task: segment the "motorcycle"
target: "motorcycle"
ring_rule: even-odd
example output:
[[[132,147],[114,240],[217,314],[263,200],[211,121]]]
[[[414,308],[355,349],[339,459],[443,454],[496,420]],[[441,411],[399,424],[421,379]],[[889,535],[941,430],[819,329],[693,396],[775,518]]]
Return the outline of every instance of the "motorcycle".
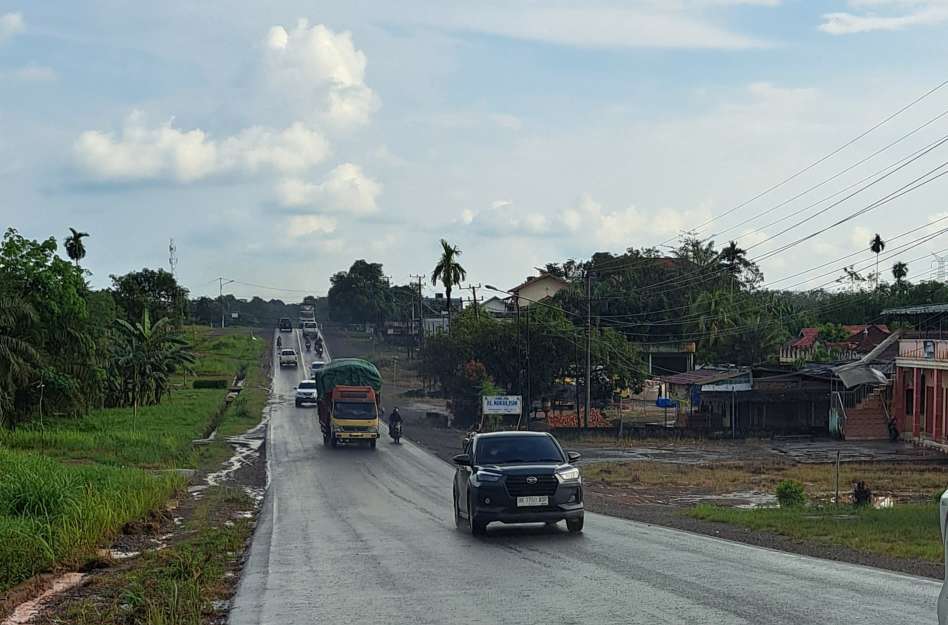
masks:
[[[399,444],[402,433],[402,422],[397,422],[389,427],[389,431],[390,435],[393,440],[395,444]]]
[[[306,342],[305,343],[305,351],[308,352],[309,352],[311,347],[311,343],[308,341]]]
[[[276,343],[277,348],[281,348],[282,346],[282,342],[281,337],[278,337]]]

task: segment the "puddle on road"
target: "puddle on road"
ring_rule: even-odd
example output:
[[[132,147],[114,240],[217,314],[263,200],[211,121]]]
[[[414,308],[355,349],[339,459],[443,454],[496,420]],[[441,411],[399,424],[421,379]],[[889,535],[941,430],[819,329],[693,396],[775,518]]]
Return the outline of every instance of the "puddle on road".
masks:
[[[71,572],[61,576],[54,581],[50,588],[34,599],[25,602],[19,605],[8,618],[3,621],[1,625],[27,625],[39,614],[47,603],[56,596],[80,584],[86,575],[81,573]]]

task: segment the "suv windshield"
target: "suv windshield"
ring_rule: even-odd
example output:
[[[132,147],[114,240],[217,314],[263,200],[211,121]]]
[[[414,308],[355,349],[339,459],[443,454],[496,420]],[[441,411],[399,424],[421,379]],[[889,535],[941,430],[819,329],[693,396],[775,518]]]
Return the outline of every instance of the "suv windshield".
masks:
[[[535,463],[564,462],[563,455],[553,439],[547,436],[500,436],[496,437],[485,437],[476,442],[476,464]]]
[[[359,402],[336,402],[334,406],[334,417],[338,419],[373,419],[376,417],[375,406],[373,403]]]
[[[299,384],[298,388],[303,389],[315,389],[316,387],[316,383],[311,381],[304,381]]]
[[[286,356],[295,356],[295,352],[291,349],[286,349],[282,350],[281,355]]]

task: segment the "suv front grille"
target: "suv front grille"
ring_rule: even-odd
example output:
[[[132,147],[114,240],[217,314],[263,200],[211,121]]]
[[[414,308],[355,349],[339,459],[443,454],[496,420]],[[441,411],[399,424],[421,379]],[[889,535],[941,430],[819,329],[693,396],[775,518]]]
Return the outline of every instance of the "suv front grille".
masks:
[[[537,483],[533,484],[526,483],[529,476],[515,475],[517,476],[507,476],[506,481],[506,488],[509,495],[514,496],[529,496],[536,495],[541,496],[545,495],[550,496],[556,493],[558,482],[555,476],[550,475],[546,476],[532,476],[537,478]]]

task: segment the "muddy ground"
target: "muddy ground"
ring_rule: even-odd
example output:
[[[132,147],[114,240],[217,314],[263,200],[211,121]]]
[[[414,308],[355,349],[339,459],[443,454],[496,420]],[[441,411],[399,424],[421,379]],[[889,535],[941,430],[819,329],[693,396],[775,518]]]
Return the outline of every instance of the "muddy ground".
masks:
[[[771,501],[770,493],[735,493],[723,498],[685,489],[622,489],[595,482],[586,482],[586,507],[591,511],[650,524],[664,526],[793,553],[847,562],[939,579],[944,577],[943,566],[926,561],[871,554],[812,541],[795,540],[784,536],[691,518],[682,513],[686,508],[701,502],[748,506]],[[710,464],[751,460],[822,464],[835,462],[838,449],[841,462],[945,462],[943,455],[904,444],[883,442],[847,443],[820,440],[682,441],[648,441],[619,443],[607,437],[599,440],[566,440],[563,444],[584,454],[583,463],[647,460],[680,464]],[[399,353],[400,370],[398,387],[390,384],[391,371],[381,370],[386,383],[383,393],[387,410],[397,405],[405,421],[405,437],[447,462],[460,451],[465,431],[439,426],[427,413],[444,411],[444,400],[429,398],[406,397],[404,393],[418,386],[404,353],[391,350],[362,338],[329,331],[326,335],[333,355],[373,358],[389,362],[393,353]]]

